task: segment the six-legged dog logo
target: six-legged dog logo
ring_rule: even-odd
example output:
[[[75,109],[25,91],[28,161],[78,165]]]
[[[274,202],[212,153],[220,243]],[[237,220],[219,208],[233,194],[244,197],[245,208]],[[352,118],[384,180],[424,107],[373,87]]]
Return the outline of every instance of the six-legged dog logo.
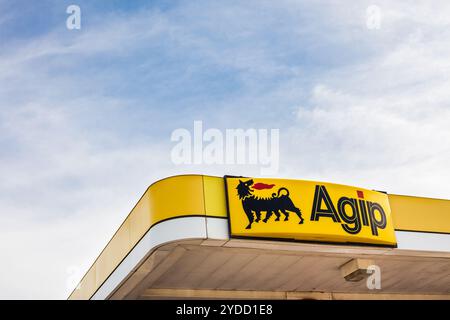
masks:
[[[248,218],[249,223],[245,229],[251,229],[252,222],[259,222],[261,219],[261,212],[266,212],[266,216],[262,221],[266,223],[274,213],[276,217],[275,221],[280,221],[280,210],[285,216],[284,221],[288,221],[289,217],[289,213],[287,211],[295,212],[300,219],[299,224],[302,224],[304,220],[301,214],[300,209],[295,206],[289,196],[289,190],[284,187],[279,188],[277,193],[273,193],[270,197],[262,198],[264,197],[259,197],[253,194],[254,189],[260,190],[263,189],[270,189],[274,187],[274,183],[270,185],[262,183],[258,183],[254,184],[253,180],[243,181],[239,180],[238,186],[236,187],[238,196],[242,203],[243,208]],[[255,213],[256,219],[253,218]]]

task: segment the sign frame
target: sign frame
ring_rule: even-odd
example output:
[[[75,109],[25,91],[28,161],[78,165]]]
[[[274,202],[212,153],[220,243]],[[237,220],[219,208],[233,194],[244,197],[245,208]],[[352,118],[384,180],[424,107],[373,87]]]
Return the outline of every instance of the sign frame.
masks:
[[[252,179],[265,180],[263,179],[272,180],[270,179],[279,180],[287,180],[320,184],[326,184],[337,185],[350,188],[359,189],[368,189],[358,187],[333,183],[308,180],[277,178],[261,178],[245,176],[225,175],[223,177],[224,181],[225,197],[226,208],[228,224],[229,239],[243,239],[263,241],[278,241],[294,243],[319,244],[326,245],[351,246],[389,248],[398,248],[398,243],[395,234],[395,229],[392,217],[392,213],[391,210],[389,218],[392,225],[392,230],[394,237],[395,243],[390,244],[386,243],[376,243],[360,241],[344,241],[324,240],[304,239],[300,239],[285,237],[261,236],[249,235],[237,235],[233,233],[232,226],[232,220],[229,200],[230,198],[229,191],[228,179]],[[310,212],[305,212],[303,217],[305,221],[309,219]],[[382,193],[387,196],[387,192],[375,190],[370,190],[368,191]]]

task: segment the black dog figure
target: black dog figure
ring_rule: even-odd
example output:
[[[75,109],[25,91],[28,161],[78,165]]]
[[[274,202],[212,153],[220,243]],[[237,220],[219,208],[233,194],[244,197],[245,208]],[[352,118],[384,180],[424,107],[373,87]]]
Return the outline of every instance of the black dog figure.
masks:
[[[252,222],[259,222],[261,219],[261,212],[265,210],[266,216],[262,222],[266,222],[274,213],[276,216],[275,222],[280,220],[280,210],[285,216],[284,221],[288,221],[289,215],[288,210],[296,213],[300,219],[299,225],[303,223],[303,218],[300,209],[295,206],[289,196],[289,191],[283,187],[278,189],[277,194],[273,193],[271,198],[259,198],[252,194],[253,190],[250,188],[253,184],[253,180],[249,180],[245,182],[239,180],[238,186],[236,187],[239,198],[242,202],[243,208],[248,218],[249,223],[246,229],[251,229]],[[253,212],[255,212],[256,220],[254,220]],[[280,194],[283,190],[287,194]]]

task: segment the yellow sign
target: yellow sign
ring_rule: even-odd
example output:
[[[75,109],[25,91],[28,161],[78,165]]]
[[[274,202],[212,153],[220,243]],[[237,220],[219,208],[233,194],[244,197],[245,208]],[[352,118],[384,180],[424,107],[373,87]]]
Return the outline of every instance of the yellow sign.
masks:
[[[389,203],[387,195],[381,192],[336,184],[310,181],[277,179],[225,177],[230,224],[231,236],[244,237],[280,238],[310,241],[361,243],[396,246],[396,241]]]

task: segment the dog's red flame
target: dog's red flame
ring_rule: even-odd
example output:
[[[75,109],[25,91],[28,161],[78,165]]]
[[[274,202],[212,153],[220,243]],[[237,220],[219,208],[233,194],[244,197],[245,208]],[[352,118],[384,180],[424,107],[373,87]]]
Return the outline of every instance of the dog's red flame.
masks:
[[[252,185],[252,188],[259,190],[266,189],[271,189],[276,185],[272,184],[258,183],[254,183],[256,184]]]

